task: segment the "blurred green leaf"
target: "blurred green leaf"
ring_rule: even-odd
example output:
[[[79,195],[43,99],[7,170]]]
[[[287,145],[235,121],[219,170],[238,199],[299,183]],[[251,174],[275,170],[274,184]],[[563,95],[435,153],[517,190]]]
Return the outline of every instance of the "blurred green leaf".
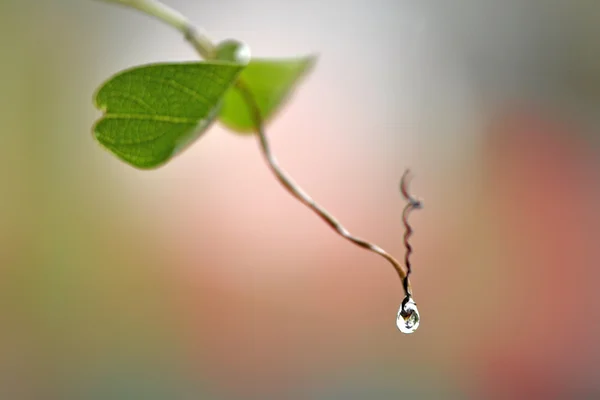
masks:
[[[268,122],[281,107],[303,77],[310,71],[316,60],[314,56],[304,57],[304,58],[284,60],[252,60],[240,74],[239,79],[253,94],[259,108],[264,121]],[[254,129],[254,121],[244,98],[237,87],[232,87],[225,96],[222,108],[219,117],[222,123],[229,128],[238,132],[248,132]]]
[[[137,168],[147,169],[159,167],[194,141],[205,131],[218,114],[218,110],[224,95],[245,66],[226,62],[196,62],[188,63],[154,64],[132,68],[115,75],[102,85],[95,97],[96,107],[103,111],[104,115],[95,125],[93,130],[96,138],[102,145],[122,160]]]

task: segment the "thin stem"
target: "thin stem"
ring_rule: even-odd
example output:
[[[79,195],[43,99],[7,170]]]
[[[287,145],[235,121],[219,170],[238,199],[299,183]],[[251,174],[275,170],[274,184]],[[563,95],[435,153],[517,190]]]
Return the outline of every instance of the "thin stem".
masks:
[[[215,47],[212,43],[201,31],[194,27],[192,23],[181,13],[157,0],[96,0],[110,3],[114,3],[136,9],[146,14],[162,21],[181,32],[187,41],[192,45],[202,58],[207,60],[215,57]]]
[[[326,210],[312,199],[305,191],[301,189],[279,165],[271,150],[265,131],[261,112],[252,93],[239,79],[236,85],[244,97],[254,120],[262,152],[271,170],[282,185],[298,200],[312,210],[325,222],[341,236],[357,246],[364,248],[385,258],[394,268],[403,283],[403,287],[407,298],[410,297],[411,292],[407,274],[396,259],[380,247],[365,240],[354,236],[344,227]],[[161,20],[171,26],[180,31],[203,58],[210,59],[215,58],[215,46],[180,13],[156,0],[97,0],[129,6]]]
[[[395,258],[380,247],[365,240],[354,236],[334,217],[296,184],[288,174],[280,167],[276,158],[272,152],[265,131],[261,114],[253,95],[249,89],[244,85],[243,81],[239,80],[236,85],[244,97],[253,117],[259,139],[261,149],[266,160],[271,170],[283,186],[297,199],[313,211],[324,221],[341,236],[358,246],[364,248],[381,256],[387,260],[394,268],[403,282],[407,282],[408,286],[404,287],[407,296],[410,296],[410,284],[405,279],[407,276],[400,264]]]

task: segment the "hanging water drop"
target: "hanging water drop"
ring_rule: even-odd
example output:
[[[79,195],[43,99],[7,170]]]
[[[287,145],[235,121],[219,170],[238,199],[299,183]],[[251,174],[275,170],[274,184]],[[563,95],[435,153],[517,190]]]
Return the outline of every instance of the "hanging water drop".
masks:
[[[408,334],[412,333],[416,331],[419,325],[420,321],[420,317],[418,309],[412,297],[408,297],[408,301],[403,301],[398,312],[397,317],[397,326],[399,330],[403,333]]]

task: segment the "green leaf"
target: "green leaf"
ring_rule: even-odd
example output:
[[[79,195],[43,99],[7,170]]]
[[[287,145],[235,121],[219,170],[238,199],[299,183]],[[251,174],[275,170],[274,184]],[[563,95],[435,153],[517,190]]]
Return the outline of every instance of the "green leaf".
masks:
[[[316,61],[316,57],[312,56],[306,58],[283,60],[252,60],[240,74],[239,79],[252,93],[260,110],[263,121],[268,122],[284,104],[300,81],[310,70]],[[235,85],[227,93],[224,98],[223,106],[220,112],[220,121],[229,128],[238,132],[248,132],[254,129],[254,120],[243,96]]]
[[[218,114],[219,107],[224,95],[234,82],[243,68],[242,65],[224,62],[197,62],[187,63],[154,64],[132,68],[115,75],[102,85],[95,97],[95,106],[104,112],[103,117],[97,121],[93,129],[96,138],[100,144],[124,161],[137,168],[148,169],[161,166],[200,136],[208,127]]]

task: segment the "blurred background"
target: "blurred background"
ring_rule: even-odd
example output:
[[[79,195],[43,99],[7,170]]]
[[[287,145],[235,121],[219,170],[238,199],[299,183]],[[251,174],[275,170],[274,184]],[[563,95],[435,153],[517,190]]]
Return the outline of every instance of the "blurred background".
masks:
[[[284,2],[276,0],[166,1],[204,28],[215,41],[235,37],[251,45],[255,57],[290,57],[317,52],[320,56],[317,66],[269,129],[274,152],[293,178],[356,234],[373,241],[401,259],[403,255],[399,179],[407,166],[416,174],[410,188],[425,203],[425,210],[412,214],[414,254],[413,290],[423,318],[418,332],[403,336],[394,325],[403,290],[395,272],[383,259],[345,242],[279,185],[263,162],[255,137],[231,134],[217,125],[168,165],[154,171],[136,171],[102,149],[92,138],[91,127],[100,114],[92,105],[92,93],[109,76],[125,68],[151,62],[196,59],[192,50],[173,29],[133,11],[91,0],[1,0],[0,11],[0,399],[600,399],[600,302],[596,296],[600,272],[600,167],[599,115],[600,93],[600,4],[596,1],[355,0]]]

